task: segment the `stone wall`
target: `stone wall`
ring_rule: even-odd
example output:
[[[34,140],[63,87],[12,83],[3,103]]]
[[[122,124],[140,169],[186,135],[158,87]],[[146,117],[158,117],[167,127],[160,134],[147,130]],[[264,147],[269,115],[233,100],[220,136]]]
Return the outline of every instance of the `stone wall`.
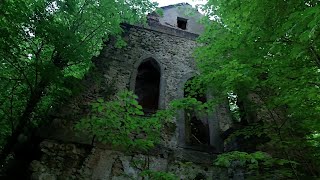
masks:
[[[160,109],[166,108],[172,100],[182,98],[184,93],[183,90],[185,82],[198,74],[192,53],[197,44],[194,37],[185,38],[177,35],[178,30],[174,33],[170,31],[165,31],[166,29],[162,28],[160,32],[153,29],[137,27],[138,26],[127,26],[127,29],[125,38],[128,43],[124,49],[112,49],[103,53],[104,57],[99,60],[103,61],[111,57],[113,61],[110,64],[111,69],[104,75],[109,84],[116,79],[115,89],[119,90],[127,88],[131,90],[134,90],[138,66],[146,59],[151,58],[158,62],[161,69],[160,92],[160,100],[159,105]],[[216,136],[230,127],[230,119],[228,116],[228,108],[220,105],[215,111],[211,119],[211,128],[217,130],[214,132]],[[183,144],[184,119],[181,115],[176,118],[177,129],[174,137],[165,145],[171,147],[176,147]],[[186,32],[180,31],[185,36]]]
[[[184,83],[189,79],[198,74],[192,53],[197,44],[194,38],[198,35],[185,32],[174,31],[162,27],[159,31],[154,27],[147,27],[124,25],[124,38],[128,45],[121,49],[115,48],[110,41],[95,60],[98,77],[90,75],[84,80],[85,92],[71,101],[67,105],[55,112],[52,124],[40,130],[40,136],[47,139],[40,146],[43,154],[41,159],[33,161],[31,165],[32,179],[131,179],[140,179],[139,174],[143,169],[134,164],[135,160],[142,162],[147,162],[148,166],[143,168],[158,171],[172,172],[182,179],[195,179],[203,177],[207,179],[227,179],[232,176],[212,167],[212,163],[215,158],[214,154],[184,148],[184,118],[180,112],[174,120],[176,127],[171,133],[165,134],[163,142],[149,155],[139,153],[133,154],[127,154],[102,145],[98,143],[92,146],[90,136],[76,134],[73,129],[74,125],[81,117],[87,113],[89,103],[93,101],[98,97],[104,97],[107,91],[116,92],[125,89],[134,90],[138,67],[142,62],[151,58],[157,62],[160,68],[160,84],[159,109],[167,108],[171,100],[183,97],[183,91]],[[224,106],[219,106],[210,120],[211,138],[215,137],[214,145],[223,146],[220,136],[221,132],[226,130],[231,123],[228,114],[228,109]],[[98,84],[95,78],[100,79]]]
[[[144,176],[141,173],[146,170],[150,170],[156,172],[166,172],[174,174],[179,179],[183,180],[200,179],[215,180],[234,179],[234,174],[222,169],[214,168],[212,165],[212,157],[208,158],[208,154],[202,154],[201,159],[197,159],[191,152],[186,153],[185,151],[177,152],[170,151],[158,153],[160,152],[152,152],[148,155],[144,154],[126,154],[122,152],[103,148],[98,146],[78,145],[70,143],[64,143],[50,140],[46,140],[40,144],[41,150],[43,153],[41,159],[33,161],[30,166],[30,170],[33,172],[31,178],[33,180],[47,180],[70,179],[111,180],[127,180],[136,179],[134,180],[149,179]]]

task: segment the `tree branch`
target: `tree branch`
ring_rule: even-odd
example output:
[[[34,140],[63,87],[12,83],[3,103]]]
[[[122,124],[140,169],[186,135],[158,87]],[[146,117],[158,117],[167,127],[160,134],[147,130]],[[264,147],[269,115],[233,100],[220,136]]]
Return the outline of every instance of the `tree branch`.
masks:
[[[15,127],[14,126],[13,111],[13,104],[14,92],[17,87],[17,81],[12,88],[11,92],[10,105],[10,117],[9,119],[11,123],[11,135],[13,135]]]
[[[17,66],[16,67],[15,63],[11,62],[10,60],[6,59],[7,62],[11,65],[17,70],[19,71],[24,78],[24,79],[26,82],[32,94],[33,90],[33,89],[32,85],[27,77],[25,73],[22,69],[18,63],[17,62]]]
[[[316,51],[313,45],[312,47],[311,45],[310,50],[311,52],[314,56],[316,60],[317,61],[315,61],[319,69],[320,67],[320,56]]]
[[[35,79],[34,86],[36,86],[38,82],[38,77],[39,69],[38,69],[39,67],[38,62],[40,59],[40,54],[43,48],[44,44],[42,41],[41,44],[37,51],[35,53]]]

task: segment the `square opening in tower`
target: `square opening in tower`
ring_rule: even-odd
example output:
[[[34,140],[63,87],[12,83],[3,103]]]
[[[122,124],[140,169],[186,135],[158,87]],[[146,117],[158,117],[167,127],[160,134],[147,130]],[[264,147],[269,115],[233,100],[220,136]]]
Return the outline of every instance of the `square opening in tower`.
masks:
[[[186,30],[187,26],[187,21],[189,20],[184,18],[178,17],[177,18],[177,24],[178,28],[185,30]]]

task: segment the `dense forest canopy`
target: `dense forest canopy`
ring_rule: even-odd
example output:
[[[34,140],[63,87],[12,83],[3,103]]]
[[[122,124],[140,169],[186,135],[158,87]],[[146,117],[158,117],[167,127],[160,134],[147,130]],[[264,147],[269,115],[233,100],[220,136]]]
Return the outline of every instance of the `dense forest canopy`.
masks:
[[[111,36],[118,39],[117,45],[122,46],[123,42],[120,38],[122,31],[120,24],[124,22],[133,24],[145,21],[146,14],[155,9],[157,4],[144,0],[37,0],[3,0],[0,5],[0,62],[0,86],[1,90],[0,101],[0,119],[1,129],[0,133],[1,161],[3,162],[17,140],[17,137],[27,129],[36,127],[42,123],[50,109],[77,91],[77,83],[92,65],[92,58],[99,54],[103,46],[103,42],[108,40]]]
[[[203,7],[207,15],[207,21],[205,19],[206,31],[201,37],[199,41],[205,45],[197,49],[196,54],[197,63],[201,71],[200,81],[222,98],[229,94],[236,95],[237,99],[231,98],[239,106],[233,112],[239,115],[241,120],[240,124],[250,126],[239,131],[237,135],[252,136],[258,139],[264,136],[269,140],[264,143],[256,145],[256,150],[262,150],[274,156],[296,162],[290,163],[291,175],[296,178],[301,178],[302,174],[313,176],[319,176],[319,148],[320,113],[319,109],[320,99],[319,92],[320,78],[320,5],[318,0],[303,1],[271,0],[246,0],[242,1],[234,0],[211,0]],[[271,170],[274,177],[283,175],[274,166]],[[238,158],[229,154],[228,158]]]
[[[320,0],[293,1],[287,0],[210,0],[202,8],[206,15],[203,21],[206,27],[204,34],[200,36],[199,41],[202,45],[194,53],[201,76],[195,77],[196,94],[200,91],[198,85],[210,90],[221,102],[225,102],[228,96],[231,104],[237,108],[231,108],[237,129],[230,138],[246,138],[251,145],[249,149],[245,147],[238,151],[222,154],[214,165],[230,166],[233,161],[239,161],[241,168],[246,168],[252,177],[279,178],[294,178],[299,179],[319,176],[320,144],[320,97],[319,93],[320,83]],[[1,150],[0,163],[4,162],[21,133],[34,129],[43,124],[49,111],[79,90],[77,84],[93,65],[92,58],[98,55],[106,41],[113,37],[117,40],[116,46],[126,45],[121,39],[121,23],[143,23],[147,13],[155,9],[156,4],[142,0],[4,0],[0,4],[0,91],[0,144]],[[99,99],[93,109],[100,114],[104,110],[109,113],[96,118],[100,123],[102,118],[109,119],[104,123],[114,123],[109,126],[121,130],[124,124],[119,124],[117,120],[126,119],[126,132],[122,133],[121,140],[131,146],[135,145],[127,137],[142,119],[132,118],[143,113],[135,100],[136,96],[129,92],[124,92],[120,103],[116,101],[109,102]],[[186,106],[197,106],[201,108],[209,107],[189,98],[175,103],[176,107],[181,106],[181,101]],[[149,120],[155,120],[171,117],[172,111],[160,112]],[[100,138],[110,137],[110,133],[95,131],[90,132]],[[145,150],[153,145],[154,141],[139,142]],[[156,123],[144,123],[144,126],[149,126],[160,131],[160,126]],[[89,127],[91,120],[84,119],[79,126]],[[100,124],[97,129],[108,125]],[[116,107],[115,111],[107,109]],[[150,135],[154,132],[146,130]]]

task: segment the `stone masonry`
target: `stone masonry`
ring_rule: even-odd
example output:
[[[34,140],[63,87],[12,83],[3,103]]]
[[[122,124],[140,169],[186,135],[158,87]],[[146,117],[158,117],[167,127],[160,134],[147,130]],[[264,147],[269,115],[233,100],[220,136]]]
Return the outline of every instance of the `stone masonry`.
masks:
[[[102,180],[143,179],[139,174],[146,168],[154,171],[169,172],[174,174],[181,179],[234,179],[236,175],[221,169],[214,168],[212,164],[216,154],[223,151],[223,141],[220,137],[221,133],[227,130],[231,125],[231,121],[228,115],[228,108],[222,105],[216,108],[214,112],[208,119],[210,134],[210,145],[214,147],[213,151],[204,151],[187,146],[185,140],[185,120],[183,110],[174,119],[175,126],[170,133],[164,134],[165,138],[161,144],[147,154],[136,153],[128,154],[99,143],[91,144],[91,137],[76,134],[73,129],[75,123],[80,119],[89,103],[93,101],[98,97],[103,97],[107,87],[112,87],[112,91],[116,92],[124,89],[135,90],[136,79],[139,65],[144,62],[151,60],[157,63],[160,72],[159,99],[158,109],[165,109],[172,100],[184,97],[184,86],[186,81],[198,74],[192,52],[197,46],[196,38],[198,34],[165,25],[160,17],[150,15],[147,26],[123,24],[124,31],[123,36],[127,44],[123,49],[115,48],[111,42],[106,43],[106,47],[102,51],[99,57],[94,60],[101,82],[97,84],[93,77],[87,77],[84,81],[86,89],[83,94],[71,101],[68,105],[57,112],[52,124],[42,129],[40,135],[45,140],[39,145],[42,153],[41,158],[32,162],[30,168],[32,175],[31,179],[37,180],[58,179],[89,179]],[[176,6],[171,6],[163,9],[170,9],[171,14]],[[184,3],[177,6],[189,6]],[[214,97],[207,95],[208,99]],[[198,30],[194,27],[193,31]]]

